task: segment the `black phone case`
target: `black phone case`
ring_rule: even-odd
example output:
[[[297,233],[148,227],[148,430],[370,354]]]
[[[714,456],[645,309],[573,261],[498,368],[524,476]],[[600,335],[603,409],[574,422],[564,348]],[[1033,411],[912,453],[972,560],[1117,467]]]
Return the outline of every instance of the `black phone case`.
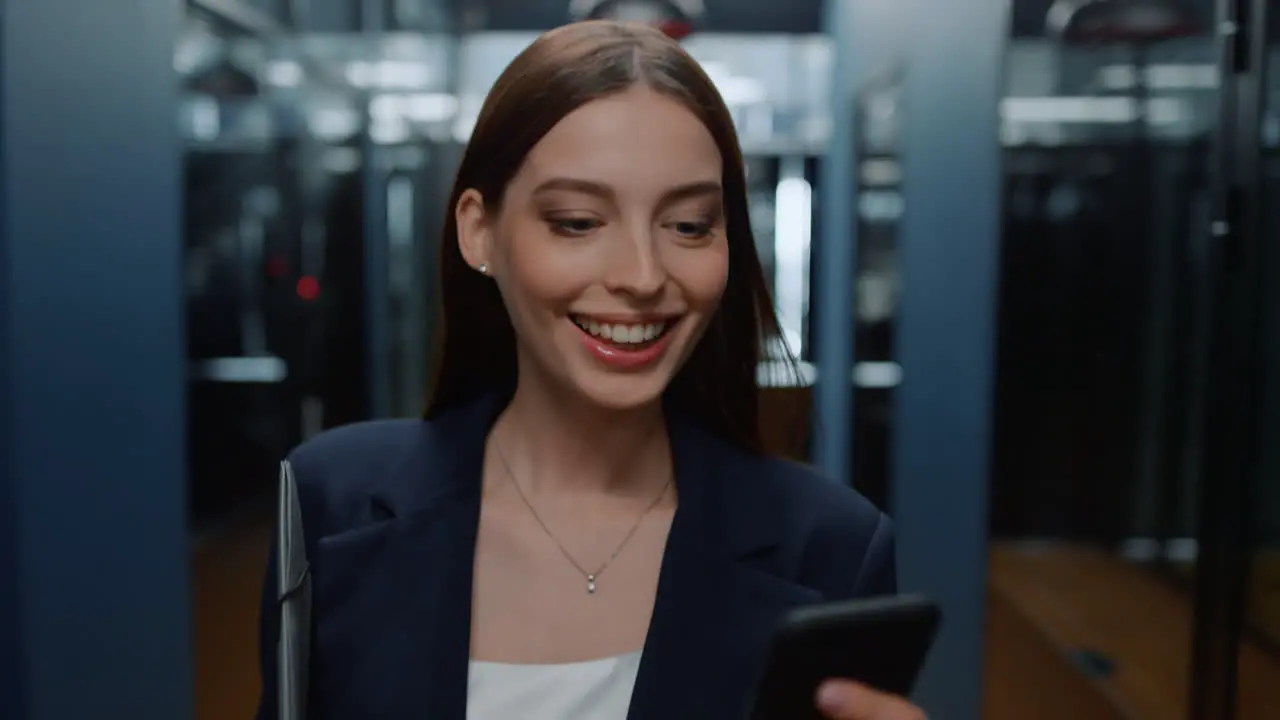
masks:
[[[910,694],[931,647],[941,621],[941,612],[936,603],[922,597],[900,596],[819,605],[794,611],[785,618],[776,634],[756,692],[749,720],[823,720],[815,707],[815,695],[820,682],[830,678],[851,679],[885,692],[903,696]]]

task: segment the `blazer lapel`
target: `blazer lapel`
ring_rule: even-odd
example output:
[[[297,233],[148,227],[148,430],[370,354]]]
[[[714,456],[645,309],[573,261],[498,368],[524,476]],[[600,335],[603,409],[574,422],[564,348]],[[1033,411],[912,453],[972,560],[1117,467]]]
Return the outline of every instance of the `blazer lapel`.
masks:
[[[466,497],[454,496],[407,522],[399,520],[320,540],[316,564],[314,611],[325,620],[317,625],[314,707],[326,718],[376,717],[381,718],[464,717],[470,614],[471,559],[467,543],[474,544],[474,521]]]
[[[677,717],[696,717],[702,720],[739,720],[746,717],[755,680],[763,664],[774,626],[789,609],[821,600],[819,593],[770,574],[765,569],[778,542],[767,499],[752,496],[750,476],[734,477],[734,451],[690,424],[672,422],[671,431],[679,503],[667,543],[653,613],[629,713],[628,720],[666,720]]]
[[[373,496],[387,519],[317,541],[314,611],[325,620],[316,628],[313,704],[319,717],[341,719],[368,717],[383,720],[465,717],[470,634],[473,558],[480,511],[480,479],[485,436],[502,404],[495,402],[466,408],[447,421],[424,425],[424,438],[415,451],[386,476],[391,480]]]

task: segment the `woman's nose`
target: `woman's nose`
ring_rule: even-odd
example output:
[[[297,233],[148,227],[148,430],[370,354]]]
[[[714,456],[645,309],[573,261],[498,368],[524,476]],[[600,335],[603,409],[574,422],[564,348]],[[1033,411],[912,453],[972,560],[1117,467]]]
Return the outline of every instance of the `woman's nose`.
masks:
[[[635,230],[624,238],[620,238],[616,252],[612,253],[609,273],[605,284],[612,291],[633,295],[639,297],[650,297],[658,294],[666,283],[667,273],[651,230]]]

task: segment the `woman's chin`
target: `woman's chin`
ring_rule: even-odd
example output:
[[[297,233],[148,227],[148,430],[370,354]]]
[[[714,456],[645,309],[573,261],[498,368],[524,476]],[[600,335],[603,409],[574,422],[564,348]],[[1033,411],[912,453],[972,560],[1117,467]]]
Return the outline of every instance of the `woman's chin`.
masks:
[[[604,373],[596,371],[574,378],[574,384],[586,402],[606,410],[621,412],[641,409],[659,404],[670,379],[665,372],[653,372],[630,374]]]

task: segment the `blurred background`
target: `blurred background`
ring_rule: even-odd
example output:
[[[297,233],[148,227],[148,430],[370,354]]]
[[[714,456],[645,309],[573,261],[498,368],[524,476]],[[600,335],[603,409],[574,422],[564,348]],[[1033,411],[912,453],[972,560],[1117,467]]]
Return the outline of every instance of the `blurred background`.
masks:
[[[586,16],[621,16],[660,24],[702,62],[732,109],[748,164],[754,230],[789,342],[805,361],[799,385],[762,366],[766,435],[776,451],[817,465],[866,494],[898,519],[903,588],[941,598],[949,621],[920,686],[920,699],[938,719],[1273,720],[1280,717],[1280,275],[1280,10],[1267,0],[788,0],[187,0],[181,3],[8,0],[0,15],[0,597],[0,718],[248,718],[257,702],[257,603],[274,505],[277,462],[294,446],[324,429],[368,418],[417,415],[429,388],[438,234],[453,170],[487,90],[506,64],[543,30]]]

